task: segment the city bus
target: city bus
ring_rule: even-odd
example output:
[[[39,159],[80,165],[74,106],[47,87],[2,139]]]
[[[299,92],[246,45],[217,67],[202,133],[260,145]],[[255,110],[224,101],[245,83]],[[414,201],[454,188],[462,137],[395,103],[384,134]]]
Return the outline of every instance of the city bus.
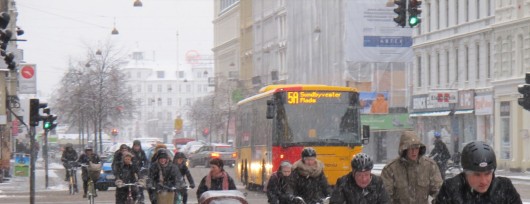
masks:
[[[337,179],[351,171],[350,163],[352,156],[362,151],[362,145],[368,143],[369,137],[369,126],[361,126],[359,93],[356,89],[347,87],[320,85],[296,85],[272,85],[264,87],[255,95],[238,102],[236,114],[236,148],[237,156],[236,167],[237,177],[249,190],[261,189],[265,188],[269,177],[273,172],[278,170],[279,164],[283,161],[289,161],[293,163],[301,158],[301,151],[306,147],[313,147],[317,153],[317,159],[325,163],[324,171],[330,185],[334,185]]]

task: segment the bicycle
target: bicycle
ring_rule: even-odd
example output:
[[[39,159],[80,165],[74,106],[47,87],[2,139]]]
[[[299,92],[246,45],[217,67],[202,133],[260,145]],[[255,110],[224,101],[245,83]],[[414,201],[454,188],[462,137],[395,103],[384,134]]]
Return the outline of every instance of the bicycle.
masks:
[[[69,181],[69,194],[71,195],[75,195],[73,194],[78,193],[77,180],[77,169],[79,165],[77,162],[73,161],[68,161],[67,164],[68,167],[67,170],[69,174],[68,183]]]
[[[318,202],[314,204],[329,204],[330,200],[330,197],[326,197],[324,198],[323,198]],[[307,204],[302,197],[296,196],[298,197],[294,197],[294,200],[298,200],[299,202],[299,203],[303,204]]]
[[[157,203],[162,204],[173,204],[175,200],[174,199],[175,193],[174,193],[176,189],[175,187],[171,187],[160,184],[159,184],[156,192],[157,202]]]
[[[445,172],[445,179],[447,179],[455,176],[463,172],[463,169],[459,163],[455,163],[450,160],[447,165],[447,168]]]
[[[182,200],[184,199],[182,195],[182,191],[190,189],[188,186],[186,186],[177,190],[175,190],[175,198],[174,196],[175,201],[174,204],[183,204],[184,201]]]
[[[127,183],[125,184],[124,184],[119,188],[128,187],[128,191],[127,198],[125,204],[136,204],[138,201],[138,194],[136,201],[133,197],[133,187],[137,186],[141,186],[135,183]]]
[[[81,166],[84,168],[87,168],[88,179],[87,192],[87,199],[89,200],[89,204],[94,204],[95,202],[95,197],[97,197],[97,194],[94,182],[92,181],[94,180],[93,177],[97,178],[99,177],[99,173],[101,169],[101,164],[94,164],[90,162],[89,165],[82,164]],[[94,171],[97,175],[91,175]]]

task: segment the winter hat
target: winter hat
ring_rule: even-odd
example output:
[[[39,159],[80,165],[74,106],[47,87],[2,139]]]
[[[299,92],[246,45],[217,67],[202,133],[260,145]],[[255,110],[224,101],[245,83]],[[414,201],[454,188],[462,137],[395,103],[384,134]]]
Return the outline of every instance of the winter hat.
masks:
[[[133,146],[136,145],[137,145],[141,146],[141,142],[138,140],[134,140],[133,142]]]

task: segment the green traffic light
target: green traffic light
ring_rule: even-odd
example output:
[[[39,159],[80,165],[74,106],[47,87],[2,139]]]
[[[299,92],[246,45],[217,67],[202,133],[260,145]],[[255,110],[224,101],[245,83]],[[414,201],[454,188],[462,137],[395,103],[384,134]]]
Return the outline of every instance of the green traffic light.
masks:
[[[410,28],[411,27],[413,27],[419,24],[420,23],[420,19],[416,16],[410,16],[409,21]]]
[[[50,122],[45,122],[43,125],[44,129],[50,129],[52,125],[52,123]]]

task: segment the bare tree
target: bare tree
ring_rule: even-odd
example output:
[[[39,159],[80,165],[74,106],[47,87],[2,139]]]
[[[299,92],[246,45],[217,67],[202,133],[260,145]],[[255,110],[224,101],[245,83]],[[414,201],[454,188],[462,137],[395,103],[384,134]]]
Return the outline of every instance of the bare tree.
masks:
[[[52,100],[57,104],[56,109],[60,116],[61,122],[75,126],[81,131],[85,130],[88,134],[90,128],[93,128],[93,132],[98,136],[94,138],[96,151],[101,150],[102,130],[117,126],[116,121],[125,120],[130,119],[135,108],[133,102],[131,90],[126,87],[125,76],[120,68],[124,61],[118,50],[110,43],[105,43],[102,48],[95,51],[91,47],[87,48],[86,59],[83,60],[71,66],[69,71],[63,76],[60,87]]]

